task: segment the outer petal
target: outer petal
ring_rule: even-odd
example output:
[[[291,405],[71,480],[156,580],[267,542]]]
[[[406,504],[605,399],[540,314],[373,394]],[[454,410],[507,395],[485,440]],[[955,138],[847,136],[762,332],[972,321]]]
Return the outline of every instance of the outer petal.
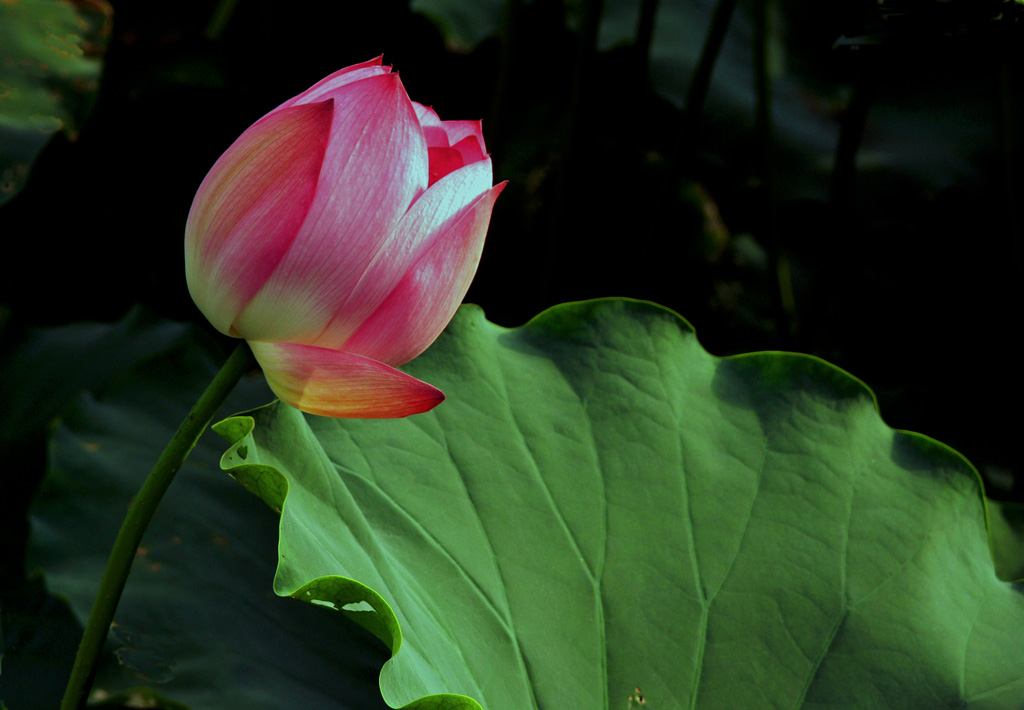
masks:
[[[470,206],[482,195],[491,189],[492,177],[491,164],[488,160],[452,173],[426,191],[403,218],[376,255],[346,301],[340,305],[337,314],[319,338],[310,344],[339,349],[400,283],[410,269],[437,239],[441,238]]]
[[[390,73],[391,66],[382,66],[382,57],[346,67],[321,80],[305,91],[283,103],[279,108],[322,100],[331,96],[333,91],[347,84],[374,76]]]
[[[354,418],[395,418],[428,411],[446,399],[440,390],[407,374],[372,359],[344,352],[294,343],[249,342],[254,354],[262,367],[270,387],[279,398],[302,411],[323,416]]]
[[[326,151],[333,111],[332,100],[272,112],[247,129],[216,162],[199,188],[190,211],[185,230],[186,277],[190,293],[202,312],[220,331],[237,336],[232,327],[237,315],[259,290],[293,242],[314,198],[321,166]]]
[[[410,102],[396,74],[386,74],[349,84],[333,92],[335,111],[331,136],[321,171],[317,193],[291,250],[238,319],[238,330],[246,339],[312,343],[323,331],[354,288],[402,216],[427,186],[428,156],[422,133]]]
[[[394,365],[398,365],[413,359],[433,342],[451,319],[466,293],[477,268],[494,202],[506,183],[502,182],[489,190],[455,220],[420,258],[382,305],[356,332],[344,346],[347,351],[357,353]]]

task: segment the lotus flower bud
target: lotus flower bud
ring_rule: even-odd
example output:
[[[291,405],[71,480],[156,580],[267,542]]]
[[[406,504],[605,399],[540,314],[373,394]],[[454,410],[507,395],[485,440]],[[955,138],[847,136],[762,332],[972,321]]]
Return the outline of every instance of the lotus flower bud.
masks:
[[[439,390],[394,368],[418,356],[433,342],[454,315],[477,269],[493,205],[504,184],[492,185],[492,167],[478,121],[442,121],[433,110],[410,100],[397,74],[377,59],[338,71],[268,113],[245,131],[217,161],[197,191],[186,225],[185,246],[187,286],[198,307],[219,331],[248,341],[275,394],[289,404],[310,413],[339,417],[398,417],[429,410],[445,399]]]

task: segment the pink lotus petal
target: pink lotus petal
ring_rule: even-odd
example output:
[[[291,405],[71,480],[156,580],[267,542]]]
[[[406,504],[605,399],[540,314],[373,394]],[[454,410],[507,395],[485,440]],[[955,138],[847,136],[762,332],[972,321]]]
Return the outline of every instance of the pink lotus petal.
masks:
[[[278,397],[288,404],[308,413],[324,416],[354,418],[396,418],[427,411],[441,403],[445,397],[441,391],[431,385],[377,361],[354,354],[301,344],[251,341],[250,346],[271,388]]]
[[[441,127],[442,123],[436,112],[431,108],[414,101],[412,103],[419,122],[424,128],[431,127]]]
[[[431,148],[436,147],[450,147],[448,135],[444,128],[440,119],[434,111],[430,108],[414,102],[412,102],[417,118],[421,125],[427,146]]]
[[[362,63],[346,67],[321,80],[305,91],[283,103],[278,109],[298,104],[309,103],[331,97],[333,91],[345,85],[368,78],[391,72],[391,66],[381,66],[382,56]]]
[[[333,112],[332,100],[272,112],[245,131],[215,164],[199,188],[188,218],[185,231],[186,277],[192,298],[215,327],[223,333],[237,335],[233,328],[235,318],[265,282],[295,238],[313,200],[322,163],[326,151]]]
[[[452,149],[458,151],[464,164],[468,164],[482,160],[487,157],[486,153],[482,151],[481,144],[475,136],[467,136],[460,141],[452,145]]]
[[[449,145],[454,146],[468,137],[472,136],[478,144],[480,153],[486,154],[486,147],[483,136],[482,129],[482,122],[478,120],[474,121],[457,120],[455,121],[443,121],[442,126],[447,134],[449,141]]]
[[[407,272],[432,245],[435,241],[443,237],[448,231],[475,202],[491,188],[492,178],[491,163],[489,159],[451,173],[427,190],[413,205],[366,268],[362,277],[345,302],[339,305],[337,315],[318,339],[310,344],[339,349],[358,327],[377,310]]]
[[[447,134],[441,126],[424,126],[423,131],[424,137],[428,148],[449,148],[449,142]]]
[[[450,173],[464,166],[463,156],[458,150],[447,147],[428,147],[429,163],[429,184],[432,185],[440,179]]]
[[[466,293],[478,266],[493,205],[506,183],[502,183],[493,187],[479,198],[438,236],[382,304],[345,344],[345,351],[357,353],[394,365],[399,365],[416,357],[434,341],[451,319]]]
[[[409,206],[428,185],[428,156],[422,133],[411,104],[396,74],[385,74],[347,85],[334,92],[335,110],[332,132],[320,175],[317,192],[299,234],[273,274],[237,320],[237,331],[248,339],[310,343],[319,337],[345,302]]]

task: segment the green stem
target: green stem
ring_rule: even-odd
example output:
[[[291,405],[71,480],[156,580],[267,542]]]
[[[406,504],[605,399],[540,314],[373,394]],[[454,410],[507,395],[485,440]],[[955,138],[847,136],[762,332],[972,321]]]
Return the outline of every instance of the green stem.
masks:
[[[240,379],[255,363],[247,343],[242,341],[231,355],[181,424],[133,500],[115,541],[91,612],[78,651],[60,710],[78,710],[84,705],[95,673],[97,661],[105,641],[141,539],[159,503],[174,477],[221,405]]]

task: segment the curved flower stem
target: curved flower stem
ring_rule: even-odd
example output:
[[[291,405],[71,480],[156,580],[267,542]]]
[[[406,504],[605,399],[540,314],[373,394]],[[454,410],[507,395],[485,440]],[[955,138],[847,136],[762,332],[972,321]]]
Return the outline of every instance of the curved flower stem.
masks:
[[[221,405],[240,379],[255,363],[248,343],[242,340],[181,424],[133,500],[115,541],[75,659],[71,675],[61,705],[61,710],[78,710],[83,706],[92,683],[98,658],[102,649],[141,539],[159,503],[174,477]]]

